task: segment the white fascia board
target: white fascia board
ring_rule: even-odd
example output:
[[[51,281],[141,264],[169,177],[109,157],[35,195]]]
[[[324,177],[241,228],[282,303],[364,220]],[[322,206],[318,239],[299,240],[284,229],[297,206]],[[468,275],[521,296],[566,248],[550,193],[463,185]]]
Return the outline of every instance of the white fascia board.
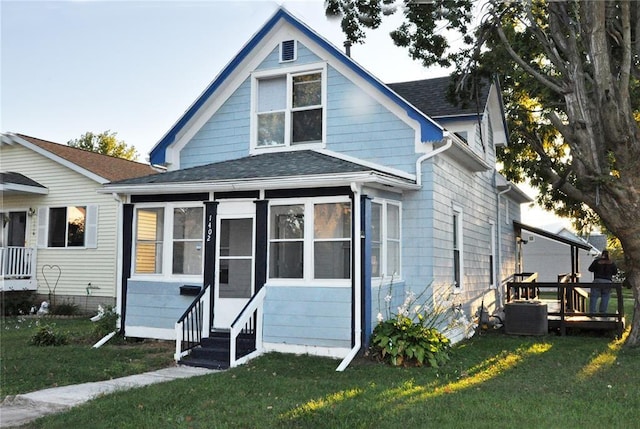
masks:
[[[109,182],[109,180],[81,167],[38,146],[31,143],[17,135],[11,134],[11,140],[15,143],[19,144],[51,160],[100,184],[104,184]],[[3,142],[5,142],[4,135],[3,133]]]
[[[316,149],[315,151],[326,155],[346,161],[361,165],[393,175],[401,177],[414,182],[416,181],[416,175],[398,169],[392,168],[368,161],[362,159],[326,149]]]
[[[204,190],[208,192],[240,191],[262,189],[293,189],[311,187],[319,187],[342,186],[354,183],[370,185],[377,185],[395,189],[412,190],[416,189],[416,185],[401,179],[374,172],[364,172],[360,173],[348,173],[323,176],[302,176],[242,179],[214,181],[184,182],[176,183],[128,185],[106,185],[97,193],[142,194],[156,194],[160,186],[163,193],[177,193],[200,192]]]
[[[12,183],[0,183],[0,191],[8,193],[17,193],[32,194],[47,195],[50,191],[46,188],[44,188],[33,186],[16,184]]]

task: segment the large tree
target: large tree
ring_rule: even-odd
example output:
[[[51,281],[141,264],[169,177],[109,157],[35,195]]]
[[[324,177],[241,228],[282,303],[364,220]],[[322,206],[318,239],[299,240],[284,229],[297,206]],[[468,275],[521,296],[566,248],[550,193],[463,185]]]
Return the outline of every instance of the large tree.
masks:
[[[634,315],[627,345],[640,346],[640,2],[632,0],[562,1],[523,0],[519,1],[487,0],[481,3],[470,0],[414,0],[402,2],[391,0],[326,0],[327,16],[341,16],[343,30],[351,43],[363,43],[367,28],[376,28],[387,13],[404,13],[403,24],[390,34],[397,45],[407,47],[411,56],[426,65],[455,65],[456,93],[459,100],[467,98],[487,76],[498,77],[503,89],[511,138],[509,146],[499,153],[506,176],[515,181],[529,180],[540,192],[539,202],[561,215],[571,217],[580,228],[596,220],[620,240],[624,251],[627,283],[634,289]]]
[[[115,157],[122,158],[135,161],[139,157],[134,146],[129,146],[123,141],[117,139],[117,133],[108,130],[98,134],[91,132],[86,132],[78,138],[69,141],[67,145],[74,147]]]

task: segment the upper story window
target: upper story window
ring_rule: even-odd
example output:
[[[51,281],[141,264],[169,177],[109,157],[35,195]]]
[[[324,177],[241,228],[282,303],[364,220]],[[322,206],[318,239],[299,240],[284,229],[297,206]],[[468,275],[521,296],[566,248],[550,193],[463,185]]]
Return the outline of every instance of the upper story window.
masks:
[[[256,148],[282,147],[306,144],[322,143],[324,126],[324,70],[290,72],[277,75],[266,75],[255,77],[255,127],[254,134]]]
[[[203,233],[203,207],[185,207],[168,204],[160,207],[139,207],[136,211],[135,253],[135,274],[194,275],[200,275],[202,271]]]

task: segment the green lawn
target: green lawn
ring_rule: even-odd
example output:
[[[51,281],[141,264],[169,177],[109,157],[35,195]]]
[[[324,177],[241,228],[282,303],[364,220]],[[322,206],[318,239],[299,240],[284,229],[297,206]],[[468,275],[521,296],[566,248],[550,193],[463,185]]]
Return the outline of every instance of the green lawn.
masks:
[[[640,348],[626,348],[609,334],[588,332],[562,337],[552,334],[539,337],[509,336],[491,330],[453,347],[450,363],[441,368],[392,368],[362,358],[351,364],[343,374],[334,371],[340,361],[317,357],[267,354],[240,367],[206,376],[174,381],[104,396],[64,413],[43,418],[26,426],[30,428],[395,428],[459,428],[465,426],[480,428],[636,428],[640,419]],[[153,353],[137,358],[123,357],[134,347],[113,345],[98,350],[77,352],[77,368],[94,364],[89,359],[100,360],[91,373],[104,375],[114,355],[119,367],[128,365],[129,359],[146,361]],[[35,359],[58,361],[66,348],[48,348]],[[6,390],[22,391],[12,384],[21,378],[13,376],[6,385]],[[3,331],[3,389],[5,385],[6,362]],[[56,364],[52,380],[64,372]],[[20,344],[32,353],[40,353],[32,347]]]
[[[93,323],[87,318],[21,318],[0,318],[0,365],[1,372],[0,397],[52,387],[114,378],[165,367],[173,364],[174,342],[162,342],[154,341],[136,342],[114,339],[97,349],[92,348],[99,338],[93,335]],[[55,333],[65,333],[69,339],[69,345],[51,347],[39,347],[30,344],[30,340],[42,324],[53,325]]]

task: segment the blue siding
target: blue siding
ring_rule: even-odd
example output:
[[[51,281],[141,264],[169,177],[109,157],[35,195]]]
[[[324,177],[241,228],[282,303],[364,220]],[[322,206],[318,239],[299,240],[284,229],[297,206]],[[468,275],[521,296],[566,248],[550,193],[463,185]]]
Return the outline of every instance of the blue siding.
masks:
[[[186,168],[248,156],[250,141],[250,119],[251,87],[250,78],[245,81],[193,137],[180,152],[180,162],[181,168]]]
[[[263,337],[265,342],[330,347],[351,347],[351,288],[299,286],[301,287],[269,287],[265,302],[264,313],[264,326]]]
[[[170,329],[173,330],[178,319],[193,300],[194,296],[181,296],[179,292],[179,287],[185,284],[184,282],[167,283],[129,280],[127,292],[126,326],[142,326],[152,328]]]
[[[404,170],[413,174],[415,167],[416,156],[414,146],[416,131],[375,100],[364,91],[331,67],[328,67],[327,108],[327,149],[353,156],[361,159]]]

